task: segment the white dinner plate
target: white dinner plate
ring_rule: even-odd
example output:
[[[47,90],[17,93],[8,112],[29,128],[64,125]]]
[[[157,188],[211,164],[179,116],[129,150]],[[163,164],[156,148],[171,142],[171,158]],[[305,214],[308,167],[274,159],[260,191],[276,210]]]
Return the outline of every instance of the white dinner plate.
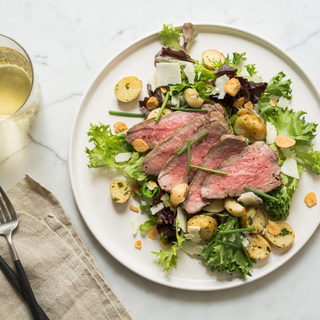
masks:
[[[72,129],[69,148],[69,163],[70,177],[75,198],[79,209],[90,230],[105,249],[116,259],[132,271],[152,281],[168,286],[190,290],[219,290],[249,283],[266,275],[280,266],[298,252],[310,237],[318,225],[320,218],[317,206],[310,209],[304,204],[304,197],[310,191],[318,192],[318,177],[309,171],[302,174],[298,190],[294,196],[288,223],[293,227],[296,237],[294,243],[286,249],[273,249],[269,257],[255,264],[252,270],[252,277],[241,278],[237,276],[232,277],[226,274],[213,273],[205,266],[201,258],[190,256],[183,252],[178,253],[177,265],[166,275],[157,264],[157,257],[150,252],[161,250],[159,241],[149,239],[146,235],[139,232],[136,236],[132,236],[131,219],[137,214],[129,210],[130,203],[139,207],[139,203],[131,198],[126,204],[116,204],[112,201],[109,191],[109,185],[115,178],[122,178],[118,171],[105,168],[97,169],[87,169],[88,159],[84,151],[86,146],[93,147],[88,142],[87,134],[90,123],[95,124],[103,123],[112,125],[117,121],[123,121],[130,127],[142,119],[108,115],[108,110],[113,110],[138,112],[138,100],[147,96],[146,82],[154,72],[154,56],[162,48],[157,31],[136,41],[117,54],[104,65],[86,91],[82,98]],[[270,42],[250,32],[230,26],[213,24],[198,24],[199,34],[190,52],[191,57],[200,60],[203,50],[214,48],[225,54],[235,52],[247,52],[247,63],[255,63],[260,75],[267,81],[281,70],[292,80],[293,96],[290,108],[307,111],[306,120],[310,122],[320,122],[320,97],[314,85],[299,65],[284,51]],[[117,82],[127,76],[135,76],[142,80],[144,88],[139,98],[129,103],[118,102],[114,94],[114,88]],[[134,248],[134,244],[139,238],[143,242],[141,251]],[[320,149],[319,139],[315,138],[315,149]],[[142,213],[142,221],[147,220],[147,215]]]

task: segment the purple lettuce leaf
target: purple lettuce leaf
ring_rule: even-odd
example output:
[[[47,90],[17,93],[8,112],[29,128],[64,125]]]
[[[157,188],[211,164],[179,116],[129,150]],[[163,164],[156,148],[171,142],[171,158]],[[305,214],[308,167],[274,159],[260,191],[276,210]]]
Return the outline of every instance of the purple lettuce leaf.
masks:
[[[171,244],[177,241],[176,236],[176,229],[174,225],[173,225],[176,215],[177,214],[168,207],[165,207],[165,208],[155,214],[159,217],[157,224],[156,223],[156,228],[159,234],[165,237],[166,236],[168,240],[169,243]]]
[[[184,43],[181,49],[182,49],[187,53],[188,53],[191,47],[191,46],[198,34],[198,31],[196,27],[191,23],[184,23],[184,24],[181,29],[182,34],[184,41]]]
[[[251,101],[254,105],[259,100],[261,95],[266,89],[268,85],[268,83],[264,82],[259,83],[251,82],[248,80],[242,77],[237,77],[241,84],[240,95],[246,97],[246,101]]]
[[[145,97],[144,99],[139,101],[139,104],[140,110],[143,114],[147,115],[152,111],[148,109],[147,110],[146,104],[150,97],[154,97],[157,98],[159,104],[159,108],[160,107],[164,100],[164,97],[162,93],[160,88],[156,88],[155,92],[154,90],[153,92],[150,84],[147,84],[147,88],[149,97]]]
[[[180,49],[181,50],[176,51],[169,48],[162,47],[160,51],[155,55],[155,60],[154,64],[161,62],[183,61],[192,62],[190,63],[195,63],[195,61],[184,51]]]
[[[234,77],[236,75],[237,69],[233,68],[234,67],[226,64],[225,64],[223,65],[215,71],[214,72],[214,76],[215,74],[217,78],[218,77],[225,75],[232,77]]]

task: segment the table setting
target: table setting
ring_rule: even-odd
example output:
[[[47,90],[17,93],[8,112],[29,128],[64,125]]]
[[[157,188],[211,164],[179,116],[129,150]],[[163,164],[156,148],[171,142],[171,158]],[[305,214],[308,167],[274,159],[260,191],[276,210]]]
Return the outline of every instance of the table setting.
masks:
[[[320,33],[317,18],[320,5],[309,0],[302,3],[297,1],[258,3],[251,1],[217,1],[213,3],[185,1],[184,6],[167,1],[162,2],[162,12],[155,3],[142,1],[117,3],[109,1],[22,1],[13,2],[1,1],[0,64],[0,285],[0,319],[147,319],[209,317],[237,318],[244,319],[253,313],[263,319],[317,319],[319,310],[316,300],[319,294],[318,255],[320,213],[317,204],[309,209],[304,200],[307,193],[318,193],[319,177],[308,168],[301,172],[299,186],[293,199],[288,221],[294,228],[296,238],[292,245],[284,249],[273,249],[276,254],[258,262],[251,271],[252,277],[213,273],[198,259],[183,252],[178,254],[177,266],[173,263],[168,273],[163,272],[156,256],[149,251],[164,250],[142,232],[134,232],[133,219],[139,215],[140,202],[133,196],[124,204],[115,203],[120,200],[110,195],[110,183],[115,179],[124,179],[119,171],[103,168],[89,169],[90,147],[88,131],[93,130],[92,125],[113,124],[121,120],[130,128],[142,119],[119,116],[121,112],[139,112],[138,101],[147,95],[146,84],[153,72],[154,56],[161,48],[159,34],[165,23],[179,28],[189,21],[196,26],[198,34],[189,55],[199,60],[203,51],[211,48],[227,53],[246,51],[248,63],[255,64],[267,81],[282,70],[292,81],[292,101],[289,106],[296,110],[307,110],[306,121],[320,123],[319,73],[317,63]],[[130,75],[142,79],[143,87],[139,98],[127,103],[117,101],[114,88],[118,81]],[[31,82],[11,93],[3,66],[23,68]],[[5,109],[8,104],[5,99],[10,95],[15,97],[16,109]],[[320,139],[316,136],[312,142],[314,150],[320,150]],[[142,223],[147,218],[141,213]]]

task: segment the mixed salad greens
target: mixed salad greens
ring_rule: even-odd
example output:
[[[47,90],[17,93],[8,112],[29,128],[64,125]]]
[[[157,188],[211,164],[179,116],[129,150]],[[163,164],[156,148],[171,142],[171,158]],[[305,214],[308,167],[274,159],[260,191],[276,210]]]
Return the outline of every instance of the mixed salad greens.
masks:
[[[268,213],[270,218],[277,220],[286,220],[289,214],[293,196],[298,186],[299,177],[306,167],[320,176],[320,152],[313,150],[312,140],[316,137],[317,124],[306,122],[303,116],[306,112],[292,110],[288,106],[292,96],[291,82],[282,71],[277,74],[267,83],[259,76],[255,64],[245,64],[246,58],[246,53],[233,53],[231,57],[228,53],[223,64],[220,60],[212,62],[213,67],[210,71],[204,63],[193,59],[188,54],[191,46],[198,34],[197,28],[190,23],[186,23],[180,28],[165,24],[159,35],[164,47],[155,55],[155,63],[170,62],[176,62],[180,63],[181,84],[166,85],[166,92],[162,92],[160,87],[153,86],[152,81],[147,86],[149,96],[139,102],[140,111],[147,116],[151,111],[145,106],[150,97],[156,97],[159,102],[167,108],[181,108],[188,107],[183,95],[184,90],[191,88],[196,90],[201,98],[210,103],[220,102],[227,109],[227,117],[230,128],[234,133],[234,123],[239,116],[234,104],[239,97],[226,94],[223,99],[219,98],[221,92],[217,92],[217,79],[223,76],[236,77],[241,83],[240,94],[254,105],[253,111],[263,119],[268,131],[296,140],[295,145],[289,148],[283,149],[273,142],[269,144],[271,148],[279,152],[279,164],[281,168],[288,159],[296,165],[295,174],[281,172],[282,182],[281,186],[270,192],[278,201],[265,198],[263,204]],[[89,168],[98,168],[106,166],[119,169],[126,178],[140,186],[140,190],[134,192],[141,200],[140,210],[148,213],[148,220],[140,225],[140,231],[144,232],[155,226],[164,244],[172,245],[170,249],[153,252],[159,258],[158,263],[163,265],[165,273],[177,264],[178,252],[186,241],[182,225],[181,215],[176,212],[184,209],[182,204],[178,209],[171,206],[169,195],[158,187],[150,188],[149,181],[156,181],[156,177],[146,175],[141,169],[142,162],[148,152],[142,153],[136,152],[132,145],[126,142],[126,131],[114,135],[109,125],[91,125],[88,133],[89,141],[95,145],[92,149],[85,148],[89,159]],[[212,214],[219,224],[217,233],[210,242],[201,245],[203,250],[200,256],[205,260],[205,264],[211,267],[212,271],[226,272],[231,275],[236,271],[242,276],[250,275],[249,269],[255,261],[248,257],[247,253],[243,246],[243,233],[234,233],[233,245],[228,244],[229,234],[222,231],[241,228],[241,218],[235,217],[224,212],[217,214]],[[118,162],[114,159],[117,154],[132,152],[132,156],[128,161]],[[190,81],[187,70],[189,63],[193,63],[194,81]],[[153,208],[163,203],[162,209],[154,212]],[[191,216],[184,212],[188,219]],[[274,105],[270,105],[270,101],[274,101]]]

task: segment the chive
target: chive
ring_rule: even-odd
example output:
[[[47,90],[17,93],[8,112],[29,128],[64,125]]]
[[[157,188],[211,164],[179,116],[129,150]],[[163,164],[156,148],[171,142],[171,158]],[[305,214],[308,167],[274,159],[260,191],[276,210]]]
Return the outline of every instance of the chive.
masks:
[[[241,246],[239,246],[230,242],[220,241],[222,240],[216,240],[216,242],[222,244],[230,246],[238,249],[242,249]]]
[[[236,229],[230,230],[224,230],[219,232],[220,234],[224,234],[235,233],[239,232],[254,231],[255,229],[254,227],[251,227],[247,228]]]
[[[185,108],[181,108],[171,107],[171,110],[182,111],[197,112],[206,112],[209,110],[205,109],[197,109]]]
[[[190,143],[190,146],[194,145],[197,142],[202,138],[210,132],[208,131],[206,131],[197,138]],[[187,146],[185,147],[176,154],[180,155],[185,151],[187,150]]]
[[[250,258],[244,246],[240,240],[240,245],[248,261],[249,266],[251,267],[253,266]]]
[[[109,109],[109,114],[114,115],[124,116],[135,117],[145,117],[145,115],[140,113],[132,113],[126,112],[114,111],[110,111]]]
[[[220,174],[227,175],[228,173],[215,170],[213,170],[202,167],[191,165],[191,167],[202,170],[207,171],[214,173]]]
[[[188,167],[187,172],[190,172],[190,157],[191,159],[190,150],[190,140],[188,140],[187,150],[188,152]]]
[[[170,93],[169,95],[169,90],[166,95],[165,100],[164,100],[160,109],[155,119],[155,122],[158,122],[165,107],[166,106],[169,99]]]
[[[259,191],[246,186],[243,186],[243,188],[253,192],[259,195],[270,199],[271,200],[278,202],[279,202],[279,199],[264,193]]]

